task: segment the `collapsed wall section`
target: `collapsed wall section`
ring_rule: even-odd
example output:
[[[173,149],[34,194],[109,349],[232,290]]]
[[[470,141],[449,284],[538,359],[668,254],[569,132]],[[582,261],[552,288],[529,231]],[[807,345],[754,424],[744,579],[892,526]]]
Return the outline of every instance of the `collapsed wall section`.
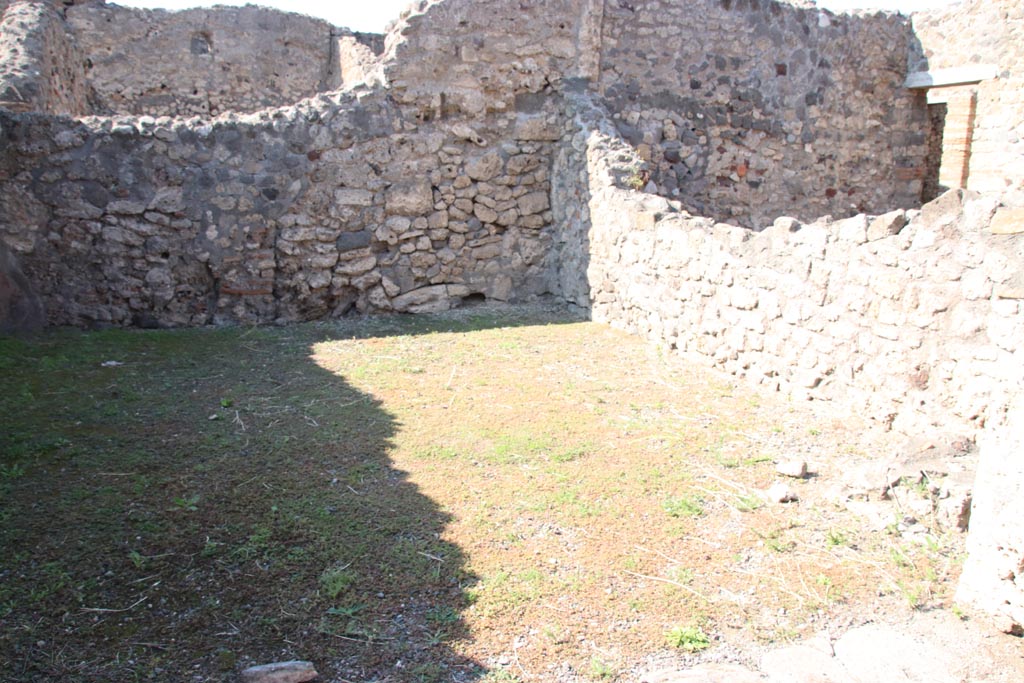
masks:
[[[632,179],[636,186],[682,202],[694,212],[754,228],[768,227],[777,215],[788,214],[807,220],[826,214],[843,216],[917,206],[920,202],[927,142],[923,95],[904,89],[905,67],[903,56],[913,40],[909,21],[894,14],[839,15],[768,0],[700,0],[684,3],[606,2],[600,57],[600,92],[623,136],[637,149],[640,159]]]

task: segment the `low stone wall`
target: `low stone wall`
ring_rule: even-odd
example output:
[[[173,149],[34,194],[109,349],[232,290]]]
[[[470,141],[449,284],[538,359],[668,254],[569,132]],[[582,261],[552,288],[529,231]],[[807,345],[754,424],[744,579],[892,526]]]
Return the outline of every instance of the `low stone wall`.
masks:
[[[1015,504],[1005,505],[1021,488],[1021,459],[1012,449],[1018,437],[1024,368],[1019,347],[1024,335],[1024,209],[1002,205],[996,198],[951,191],[919,211],[898,210],[879,216],[860,215],[839,221],[826,217],[809,224],[782,217],[761,233],[686,213],[680,204],[627,188],[637,158],[631,146],[615,134],[609,115],[585,95],[571,99],[569,126],[559,152],[558,171],[576,180],[555,186],[555,202],[570,201],[586,177],[589,223],[569,213],[554,236],[564,261],[581,253],[587,280],[560,277],[561,293],[579,304],[588,299],[593,318],[666,345],[683,355],[796,397],[832,400],[891,429],[920,436],[979,439],[983,467],[974,491],[981,519],[972,525],[972,543],[983,557],[965,578],[966,594],[985,594],[988,609],[997,583],[1003,612],[1021,624],[1023,591],[1013,580],[1024,568],[1024,549]]]
[[[0,107],[18,111],[38,111],[56,114],[81,115],[89,111],[89,90],[83,68],[84,61],[76,45],[68,39],[64,20],[51,1],[16,0],[0,10]]]

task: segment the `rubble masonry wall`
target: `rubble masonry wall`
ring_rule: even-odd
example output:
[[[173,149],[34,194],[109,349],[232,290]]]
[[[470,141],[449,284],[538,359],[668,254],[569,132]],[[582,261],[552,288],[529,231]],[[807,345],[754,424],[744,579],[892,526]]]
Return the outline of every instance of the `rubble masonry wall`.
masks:
[[[70,7],[66,12],[68,28],[87,64],[86,74],[96,97],[92,113],[162,116],[214,116],[227,111],[248,112],[269,107],[289,105],[327,89],[331,61],[332,25],[322,20],[253,6],[187,10],[175,12],[87,4]]]
[[[637,149],[644,169],[650,171],[649,191],[683,202],[693,213],[763,230],[780,214],[811,220],[826,213],[841,217],[919,206],[928,130],[922,93],[902,88],[906,73],[905,55],[915,42],[909,20],[890,13],[837,15],[767,0],[696,0],[692,2],[605,3],[601,46],[599,90],[622,135]]]
[[[5,7],[0,7],[0,82],[0,106],[17,111],[40,111],[55,114],[83,115],[89,111],[89,90],[84,69],[84,59],[72,41],[68,40],[63,18],[51,3],[16,0]]]

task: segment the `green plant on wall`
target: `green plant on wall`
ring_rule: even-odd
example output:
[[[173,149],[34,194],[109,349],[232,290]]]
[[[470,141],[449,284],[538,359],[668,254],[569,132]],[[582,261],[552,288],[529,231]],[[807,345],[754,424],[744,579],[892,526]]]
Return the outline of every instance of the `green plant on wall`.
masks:
[[[629,171],[629,175],[626,176],[625,181],[626,185],[631,189],[635,191],[640,191],[646,186],[650,179],[650,171],[638,166],[633,166]]]

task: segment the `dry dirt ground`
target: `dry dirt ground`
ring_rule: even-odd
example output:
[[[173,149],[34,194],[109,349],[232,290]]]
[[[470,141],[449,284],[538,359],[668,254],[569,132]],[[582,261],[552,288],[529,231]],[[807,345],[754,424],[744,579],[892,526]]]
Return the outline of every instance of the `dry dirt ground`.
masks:
[[[927,635],[964,665],[960,680],[1021,681],[1019,640],[984,634],[951,600],[963,555],[963,536],[922,522],[925,533],[902,534],[905,510],[890,505],[869,521],[843,505],[844,473],[897,447],[890,437],[822,403],[793,403],[720,374],[682,363],[670,354],[555,305],[478,307],[432,316],[394,316],[275,328],[156,331],[55,331],[33,340],[0,340],[0,681],[232,681],[248,665],[292,659],[312,660],[324,681],[636,681],[712,661],[756,666],[766,651],[811,637],[830,639],[862,624],[885,623]],[[778,479],[776,461],[807,460],[812,476],[786,480],[799,501],[767,503],[761,493]]]

